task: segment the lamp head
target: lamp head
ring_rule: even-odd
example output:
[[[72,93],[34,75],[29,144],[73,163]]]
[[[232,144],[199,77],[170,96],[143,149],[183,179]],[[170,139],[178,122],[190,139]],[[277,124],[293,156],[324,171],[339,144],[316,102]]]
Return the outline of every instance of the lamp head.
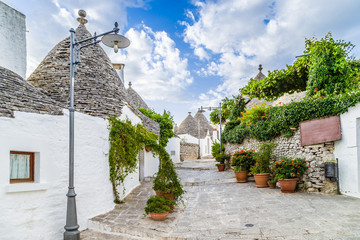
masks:
[[[119,48],[125,48],[129,46],[130,44],[130,40],[125,37],[121,35],[115,34],[109,34],[104,36],[103,35],[101,42],[102,40],[103,44],[109,47],[114,48],[114,52],[117,53]]]

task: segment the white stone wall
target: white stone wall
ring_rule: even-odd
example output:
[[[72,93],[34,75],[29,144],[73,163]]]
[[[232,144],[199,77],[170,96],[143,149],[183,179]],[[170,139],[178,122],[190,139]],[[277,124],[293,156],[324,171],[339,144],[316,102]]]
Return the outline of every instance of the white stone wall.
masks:
[[[0,118],[0,204],[1,208],[0,223],[0,238],[6,240],[20,239],[24,240],[61,239],[64,229],[66,214],[66,196],[68,184],[68,163],[69,159],[68,140],[69,129],[68,120],[68,111],[64,110],[65,115],[61,116],[44,115],[31,113],[15,112],[15,118]],[[87,228],[87,219],[111,210],[114,206],[112,186],[109,180],[109,173],[108,156],[109,146],[108,137],[109,133],[107,120],[76,112],[75,117],[75,188],[77,205],[78,221],[81,230]],[[36,183],[25,183],[9,184],[10,150],[36,152]],[[139,185],[139,175],[138,171],[128,176],[125,182],[126,194]],[[130,118],[134,124],[141,120],[125,106],[121,119]],[[157,169],[158,161],[146,159],[146,168],[151,169]],[[118,190],[122,197],[122,187]]]
[[[342,139],[335,142],[335,148],[334,153],[336,158],[338,158],[339,162],[340,190],[342,194],[360,197],[360,168],[359,170],[360,162],[360,102],[354,108],[350,108],[348,112],[340,116],[341,127],[342,135]]]
[[[26,75],[26,30],[25,15],[12,8],[0,1],[0,51],[1,55],[0,62],[0,66],[8,69],[18,74],[25,79]]]
[[[175,137],[170,138],[168,143],[166,147],[166,150],[169,154],[171,158],[174,163],[180,162],[180,137],[175,136]],[[175,155],[171,155],[172,151],[176,152],[175,153]]]
[[[155,158],[153,155],[152,151],[148,152],[145,151],[144,158],[144,177],[153,177],[154,174],[158,172],[159,162],[158,157]]]
[[[180,141],[188,143],[199,144],[199,139],[189,134],[179,134],[178,136],[180,137]]]

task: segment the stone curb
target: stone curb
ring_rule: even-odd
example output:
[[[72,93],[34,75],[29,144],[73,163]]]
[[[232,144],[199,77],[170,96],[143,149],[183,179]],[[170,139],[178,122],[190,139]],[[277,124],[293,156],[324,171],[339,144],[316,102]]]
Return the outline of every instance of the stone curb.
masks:
[[[183,182],[181,183],[185,186],[197,186],[210,185],[226,183],[236,183],[236,179],[234,178],[230,178],[232,179],[222,179],[211,181],[192,182]]]

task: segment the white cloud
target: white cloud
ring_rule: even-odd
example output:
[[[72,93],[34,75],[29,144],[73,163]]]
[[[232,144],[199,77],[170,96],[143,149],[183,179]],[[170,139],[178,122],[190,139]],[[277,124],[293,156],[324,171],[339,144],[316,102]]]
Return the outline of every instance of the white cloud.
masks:
[[[360,37],[360,23],[357,11],[360,7],[360,2],[355,0],[335,1],[320,0],[316,1],[306,0],[283,0],[270,2],[266,0],[221,0],[223,1],[195,2],[196,10],[187,14],[190,18],[188,22],[182,22],[185,26],[184,41],[190,44],[194,50],[194,54],[200,57],[199,48],[209,53],[210,62],[196,73],[206,76],[218,75],[223,81],[215,90],[219,95],[228,96],[238,93],[238,89],[246,84],[249,79],[257,74],[258,65],[262,64],[265,69],[271,70],[284,68],[286,64],[291,64],[297,55],[301,54],[304,48],[305,37],[322,37],[330,30],[335,38],[350,41],[358,46]],[[208,98],[220,99],[212,91],[200,95],[199,100],[204,99],[206,94]],[[359,49],[355,54],[359,56]],[[357,33],[353,34],[355,29]]]
[[[185,93],[184,89],[194,81],[188,69],[188,63],[186,59],[180,57],[180,52],[175,46],[175,42],[170,38],[166,32],[162,31],[155,32],[149,27],[144,24],[138,29],[131,28],[125,35],[130,39],[131,44],[128,48],[124,50],[126,54],[120,55],[116,55],[110,52],[110,57],[116,61],[125,63],[125,82],[131,81],[135,90],[145,99],[150,100],[165,100],[169,102],[174,102],[183,101]]]
[[[41,1],[41,3],[35,4],[31,1],[25,1],[16,9],[26,14],[26,26],[28,31],[27,36],[27,77],[31,74],[51,49],[60,41],[69,36],[69,29],[78,27],[78,23],[75,18],[79,17],[77,13],[79,9],[84,9],[87,13],[86,17],[89,22],[87,25],[88,30],[93,33],[94,32],[100,33],[111,30],[115,21],[119,22],[120,32],[127,24],[127,8],[131,7],[142,8],[146,7],[147,0],[124,0],[120,1],[114,0],[101,1],[93,0],[82,1],[64,0],[53,0],[51,1]],[[11,6],[14,5],[12,0],[2,0]]]

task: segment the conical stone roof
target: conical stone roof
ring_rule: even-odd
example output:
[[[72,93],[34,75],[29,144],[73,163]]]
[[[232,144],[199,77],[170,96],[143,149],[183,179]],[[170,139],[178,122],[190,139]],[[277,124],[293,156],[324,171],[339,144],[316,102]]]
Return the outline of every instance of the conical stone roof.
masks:
[[[210,126],[209,122],[204,115],[201,110],[197,110],[199,111],[195,114],[194,118],[198,125],[199,127],[199,121],[200,123],[200,138],[205,138],[207,135],[207,133],[209,130],[209,134],[212,135],[212,130],[214,129]]]
[[[15,73],[5,68],[0,67],[0,117],[14,117],[14,111],[30,112],[48,114],[59,115],[63,114],[62,109],[56,106],[57,104],[56,102],[48,97],[38,89],[33,86],[21,77]]]
[[[127,89],[128,99],[131,105],[135,106],[136,108],[140,108],[149,109],[149,108],[145,102],[141,97],[132,87],[132,85],[130,81],[129,83],[129,87]]]
[[[177,135],[184,134],[188,134],[197,138],[198,138],[198,126],[197,128],[198,123],[196,121],[192,115],[191,117],[191,112],[189,112],[189,115],[184,119],[180,125],[177,130]]]
[[[75,94],[74,100],[75,110],[95,116],[106,117],[110,115],[119,115],[126,99],[127,95],[126,90],[111,63],[110,60],[104,51],[99,45],[84,47],[81,51],[81,62],[77,67],[75,78],[74,90]],[[56,45],[49,53],[27,80],[35,86],[43,90],[46,95],[57,102],[59,106],[67,108],[69,104],[69,88],[70,68],[69,64],[70,58],[70,36]],[[91,36],[84,25],[80,24],[76,30],[75,36],[77,40],[84,39]]]
[[[260,64],[258,69],[259,71],[259,72],[255,77],[254,79],[257,80],[261,80],[265,78],[266,76],[262,73],[262,69],[263,69],[261,64]]]
[[[250,100],[246,106],[246,108],[253,108],[255,106],[261,105],[263,103],[268,104],[272,104],[272,102],[270,102],[263,100],[259,100],[258,98],[254,98]],[[266,77],[262,72],[262,68],[263,70],[261,63],[258,68],[259,72],[255,77],[254,79],[258,81],[264,79]],[[246,101],[249,98],[245,98]]]

